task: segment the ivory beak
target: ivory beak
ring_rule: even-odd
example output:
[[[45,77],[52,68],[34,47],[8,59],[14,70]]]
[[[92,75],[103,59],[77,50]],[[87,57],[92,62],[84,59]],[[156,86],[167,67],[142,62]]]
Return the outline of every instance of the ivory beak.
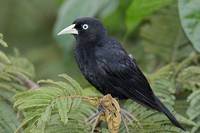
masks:
[[[70,34],[78,34],[78,30],[76,29],[75,28],[76,25],[74,24],[71,25],[65,28],[56,35]]]

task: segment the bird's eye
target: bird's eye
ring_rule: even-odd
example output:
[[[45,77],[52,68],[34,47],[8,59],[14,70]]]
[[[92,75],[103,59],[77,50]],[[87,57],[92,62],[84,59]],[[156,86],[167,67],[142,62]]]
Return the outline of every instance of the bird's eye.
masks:
[[[87,24],[83,24],[82,28],[85,30],[88,29],[88,25]]]

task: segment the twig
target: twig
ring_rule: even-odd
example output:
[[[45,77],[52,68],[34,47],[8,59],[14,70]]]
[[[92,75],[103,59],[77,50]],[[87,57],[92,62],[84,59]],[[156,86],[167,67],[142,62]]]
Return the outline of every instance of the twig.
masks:
[[[17,77],[21,83],[22,84],[28,88],[31,89],[38,89],[39,87],[39,85],[33,81],[29,79],[23,75],[17,75]]]

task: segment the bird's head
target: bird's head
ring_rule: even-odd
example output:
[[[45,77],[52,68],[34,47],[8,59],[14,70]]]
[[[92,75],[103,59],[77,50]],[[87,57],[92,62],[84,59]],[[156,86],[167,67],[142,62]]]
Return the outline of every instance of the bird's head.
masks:
[[[72,34],[74,35],[76,39],[83,40],[93,41],[106,35],[106,31],[104,27],[100,21],[94,18],[88,17],[82,17],[84,18],[79,18],[75,20],[72,24],[72,25],[69,26],[65,28],[57,34],[59,35],[68,34]]]

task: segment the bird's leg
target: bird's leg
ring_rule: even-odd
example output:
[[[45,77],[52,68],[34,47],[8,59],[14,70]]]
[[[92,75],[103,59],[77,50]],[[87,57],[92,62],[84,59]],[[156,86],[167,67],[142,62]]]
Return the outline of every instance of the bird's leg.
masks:
[[[104,110],[101,105],[98,107],[98,111],[87,119],[86,121],[91,124],[95,121],[97,120],[97,122],[99,117],[100,117]]]
[[[98,123],[99,119],[101,115],[100,113],[97,115],[96,116],[94,123],[92,127],[91,133],[94,133],[94,131]],[[101,113],[102,113],[102,112],[101,111]]]
[[[124,115],[122,113],[121,118],[122,116],[122,120],[126,129],[127,133],[129,133],[128,125],[125,119],[126,119]]]
[[[92,131],[93,133],[96,127],[96,126],[100,120],[105,121],[107,123],[109,131],[113,133],[119,131],[119,129],[121,121],[120,107],[116,99],[112,98],[113,97],[109,94],[107,94],[99,100],[98,111],[98,112],[93,115],[87,120],[92,126]]]
[[[131,122],[135,121],[137,125],[141,128],[142,128],[142,125],[141,125],[136,117],[126,110],[122,108],[121,109],[121,114],[122,118],[124,118],[123,122],[125,122],[126,119],[128,122],[129,123],[133,123]],[[123,123],[126,124],[127,124],[128,123]],[[127,125],[124,126],[126,127]]]
[[[122,108],[121,109],[121,114],[124,115],[131,120],[138,122],[137,118],[129,112],[126,110]]]
[[[132,115],[131,113],[124,109],[120,107],[120,106],[117,100],[113,98],[112,97],[112,96],[108,94],[109,95],[105,95],[102,99],[101,97],[98,107],[98,111],[90,117],[87,119],[87,123],[91,124],[92,126],[92,133],[93,133],[99,121],[102,120],[107,122],[109,131],[119,131],[119,129],[121,121],[122,120],[126,129],[127,133],[129,133],[128,124],[132,123],[134,120],[138,126],[138,127],[142,128],[142,127],[139,122],[137,118]]]
[[[88,118],[86,121],[87,122],[92,125],[92,128],[91,133],[94,133],[94,131],[97,125],[101,115],[102,115],[102,114],[104,110],[101,106],[102,105],[99,105],[98,110],[95,114]]]
[[[128,118],[128,115],[123,112],[121,112],[121,116],[130,123],[132,123],[133,119],[132,120],[129,116]]]
[[[96,113],[89,117],[86,121],[91,124],[95,121],[98,116],[101,115],[101,112],[96,112]]]

